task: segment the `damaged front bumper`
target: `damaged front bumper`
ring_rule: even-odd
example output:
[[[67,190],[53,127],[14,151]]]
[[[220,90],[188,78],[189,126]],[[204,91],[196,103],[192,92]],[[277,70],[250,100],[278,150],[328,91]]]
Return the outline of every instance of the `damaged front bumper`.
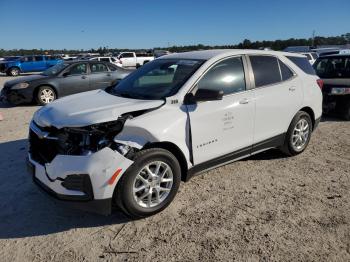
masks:
[[[115,187],[119,180],[127,169],[132,165],[133,161],[129,160],[119,153],[107,147],[99,151],[85,156],[67,155],[57,155],[50,163],[42,164],[36,161],[32,157],[30,152],[28,155],[28,171],[32,174],[34,182],[47,192],[59,200],[63,200],[69,202],[71,206],[85,210],[107,215],[111,213],[112,199]]]

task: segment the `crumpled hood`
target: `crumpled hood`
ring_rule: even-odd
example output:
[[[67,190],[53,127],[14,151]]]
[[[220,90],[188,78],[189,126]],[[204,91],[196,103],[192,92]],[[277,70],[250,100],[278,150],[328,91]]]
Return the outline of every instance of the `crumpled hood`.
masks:
[[[117,120],[120,115],[130,112],[150,109],[158,107],[162,105],[165,102],[161,100],[142,100],[125,98],[116,96],[109,94],[102,90],[95,90],[65,97],[57,100],[41,108],[35,113],[33,118],[36,124],[43,127],[52,126],[57,128],[68,127],[80,127]]]

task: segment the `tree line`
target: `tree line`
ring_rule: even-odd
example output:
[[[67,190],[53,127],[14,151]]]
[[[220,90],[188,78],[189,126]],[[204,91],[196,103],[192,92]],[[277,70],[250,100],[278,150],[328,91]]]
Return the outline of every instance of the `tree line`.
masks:
[[[350,32],[342,35],[327,37],[317,36],[313,38],[298,38],[300,39],[293,38],[282,40],[254,41],[250,41],[249,39],[245,39],[241,42],[237,44],[227,45],[215,45],[213,46],[200,44],[194,45],[163,47],[155,47],[154,50],[167,50],[171,52],[179,52],[199,50],[214,49],[249,49],[270,48],[274,50],[282,50],[289,46],[313,46],[315,47],[323,45],[339,45],[350,44]],[[94,49],[94,48],[86,50],[80,49],[73,49],[69,50],[65,49],[12,49],[10,50],[0,49],[0,57],[7,56],[19,55],[54,54],[76,54],[85,52],[105,54],[110,53],[115,54],[124,51],[131,51],[130,49],[123,49],[103,47],[99,47],[98,49]],[[137,50],[133,49],[132,51],[146,51],[150,52],[154,49],[139,49]]]

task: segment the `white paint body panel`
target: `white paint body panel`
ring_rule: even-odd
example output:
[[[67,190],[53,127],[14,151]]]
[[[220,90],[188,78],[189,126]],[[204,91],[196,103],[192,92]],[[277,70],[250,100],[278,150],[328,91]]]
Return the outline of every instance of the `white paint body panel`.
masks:
[[[102,150],[87,156],[79,156],[57,155],[52,162],[44,166],[36,162],[29,156],[29,160],[35,167],[35,177],[51,189],[57,193],[69,196],[80,195],[84,195],[83,192],[72,190],[68,190],[61,185],[61,181],[57,180],[57,178],[65,179],[68,175],[77,174],[89,174],[94,194],[94,199],[106,199],[112,197],[116,184],[123,174],[133,162],[120,154],[108,148],[101,149]],[[122,170],[115,181],[113,185],[109,185],[108,181],[120,167]],[[45,167],[46,168],[47,176],[45,173]],[[50,179],[55,181],[51,183]]]
[[[184,59],[203,59],[207,60],[187,81],[173,97],[166,97],[166,101],[158,100],[142,100],[130,99],[113,96],[101,90],[93,91],[70,96],[58,100],[40,109],[34,116],[34,121],[42,127],[53,126],[57,128],[68,127],[80,127],[117,120],[120,115],[130,112],[142,110],[153,109],[132,119],[126,121],[122,130],[113,140],[140,149],[149,143],[170,143],[177,146],[187,161],[188,168],[198,164],[250,146],[257,143],[286,132],[292,119],[297,112],[304,107],[310,107],[313,111],[316,119],[320,118],[322,111],[322,93],[316,83],[317,77],[308,75],[287,59],[285,55],[302,56],[295,54],[267,51],[245,50],[212,50],[168,55],[157,59],[177,58]],[[296,77],[287,81],[274,85],[250,90],[226,96],[220,101],[202,102],[195,105],[183,105],[185,96],[203,74],[215,63],[224,58],[246,54],[259,54],[276,56],[290,67],[296,73]],[[79,156],[59,155],[46,167],[48,174],[51,178],[64,177],[69,174],[86,173],[90,175],[92,181],[94,194],[96,199],[111,198],[115,185],[110,187],[105,184],[118,168],[123,168],[123,174],[133,162],[108,148],[106,148],[88,156]],[[46,177],[44,167],[31,160],[36,167],[36,177],[58,193],[70,195],[78,192],[69,192],[57,182],[51,182]],[[242,99],[247,99],[249,103],[240,103]]]

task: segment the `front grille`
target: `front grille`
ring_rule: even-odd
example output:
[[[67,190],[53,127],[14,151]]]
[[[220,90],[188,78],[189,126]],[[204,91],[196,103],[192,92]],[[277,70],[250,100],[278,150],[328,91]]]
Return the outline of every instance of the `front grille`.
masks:
[[[29,151],[33,160],[39,162],[40,164],[44,164],[49,163],[53,160],[58,153],[56,140],[47,139],[43,138],[39,138],[36,133],[31,130],[29,132]]]

